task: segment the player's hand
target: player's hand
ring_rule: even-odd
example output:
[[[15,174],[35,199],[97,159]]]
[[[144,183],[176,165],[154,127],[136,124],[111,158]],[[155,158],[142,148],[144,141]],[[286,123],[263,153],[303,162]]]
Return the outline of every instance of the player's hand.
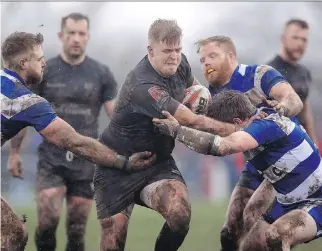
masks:
[[[153,121],[154,124],[159,130],[162,134],[168,135],[175,138],[178,130],[180,126],[179,122],[168,112],[167,111],[163,111],[162,113],[166,118],[167,119],[162,119],[154,118]]]
[[[151,153],[152,152],[138,152],[140,153],[135,153],[131,155],[124,167],[126,171],[130,171],[131,172],[135,171],[139,171],[154,163],[156,160],[156,155]]]
[[[18,178],[23,179],[23,169],[22,160],[19,154],[15,153],[16,154],[11,154],[9,155],[7,167],[9,172],[10,172],[13,177],[17,177]]]
[[[262,111],[260,111],[254,115],[250,118],[246,124],[246,128],[248,126],[255,120],[263,119],[268,116],[268,114]]]
[[[272,108],[281,115],[284,115],[285,113],[285,107],[279,102],[275,100],[267,100],[265,101],[268,106]]]

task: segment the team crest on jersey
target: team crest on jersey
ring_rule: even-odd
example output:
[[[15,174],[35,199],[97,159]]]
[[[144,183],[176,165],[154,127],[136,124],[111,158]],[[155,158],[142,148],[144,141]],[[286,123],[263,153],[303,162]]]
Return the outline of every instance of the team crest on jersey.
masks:
[[[166,91],[163,89],[157,86],[150,87],[148,91],[149,93],[152,97],[154,100],[159,101],[166,95]]]

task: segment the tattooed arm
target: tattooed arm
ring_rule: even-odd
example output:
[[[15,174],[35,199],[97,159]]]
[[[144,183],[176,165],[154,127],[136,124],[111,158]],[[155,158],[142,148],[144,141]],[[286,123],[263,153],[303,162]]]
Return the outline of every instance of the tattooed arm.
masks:
[[[112,167],[122,169],[129,170],[142,168],[150,164],[156,159],[154,157],[147,159],[152,154],[148,152],[139,153],[133,155],[128,159],[118,154],[102,144],[98,141],[92,138],[80,135],[68,123],[58,117],[47,126],[47,127],[40,131],[40,133],[45,139],[54,144],[58,146],[69,150],[77,155],[81,156],[87,159],[92,162],[96,163],[100,165]]]

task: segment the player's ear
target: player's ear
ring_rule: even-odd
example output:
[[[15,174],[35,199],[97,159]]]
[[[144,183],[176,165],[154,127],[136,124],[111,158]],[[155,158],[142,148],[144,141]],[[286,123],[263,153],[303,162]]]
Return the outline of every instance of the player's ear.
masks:
[[[241,119],[237,118],[233,118],[233,120],[234,124],[238,124],[239,125],[243,123],[243,121]]]
[[[282,35],[281,33],[280,39],[281,43],[283,43],[284,45],[285,39],[285,33],[283,33]]]
[[[231,63],[235,61],[236,60],[236,56],[233,52],[229,52],[228,55],[229,60]]]
[[[153,57],[153,50],[151,46],[149,45],[148,44],[147,48],[149,56]]]
[[[19,68],[23,70],[27,69],[27,65],[28,61],[27,58],[22,58],[24,59],[20,59],[18,63]]]
[[[58,38],[61,40],[62,40],[63,34],[62,30],[61,32],[60,30],[57,34]]]

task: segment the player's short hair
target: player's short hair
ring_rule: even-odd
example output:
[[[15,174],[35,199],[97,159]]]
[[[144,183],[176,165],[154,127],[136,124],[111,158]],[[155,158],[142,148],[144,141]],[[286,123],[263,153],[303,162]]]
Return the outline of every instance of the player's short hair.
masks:
[[[24,32],[15,32],[6,37],[5,39],[1,46],[1,55],[3,59],[3,61],[8,63],[10,65],[16,64],[18,62],[15,62],[17,56],[18,56],[25,53],[32,52],[35,47],[38,46],[42,45],[42,44],[44,40],[43,35],[40,33],[35,34]]]
[[[68,19],[73,19],[71,20],[77,21],[86,20],[88,29],[89,29],[90,22],[88,16],[85,15],[81,13],[72,13],[68,14],[69,15],[63,17],[61,21],[61,28],[62,30],[65,26]]]
[[[151,25],[148,32],[148,39],[157,42],[164,42],[168,44],[172,44],[175,43],[181,39],[182,35],[182,30],[179,26],[175,20],[160,19],[156,19]]]
[[[207,116],[223,122],[229,123],[233,123],[233,119],[236,118],[243,120],[249,119],[254,113],[256,109],[253,105],[249,99],[244,93],[237,91],[230,90],[228,91],[224,91],[219,93],[214,96],[210,105],[208,109]]]
[[[289,27],[287,26],[294,24],[292,25],[296,25],[303,29],[309,29],[309,25],[308,24],[305,20],[299,19],[291,19],[287,21],[285,27]]]
[[[199,53],[201,47],[206,45],[210,43],[215,43],[219,46],[224,45],[230,51],[228,52],[233,52],[236,56],[237,54],[236,49],[234,43],[230,37],[222,36],[212,36],[205,39],[202,39],[198,41],[195,43],[197,46],[197,53]]]

